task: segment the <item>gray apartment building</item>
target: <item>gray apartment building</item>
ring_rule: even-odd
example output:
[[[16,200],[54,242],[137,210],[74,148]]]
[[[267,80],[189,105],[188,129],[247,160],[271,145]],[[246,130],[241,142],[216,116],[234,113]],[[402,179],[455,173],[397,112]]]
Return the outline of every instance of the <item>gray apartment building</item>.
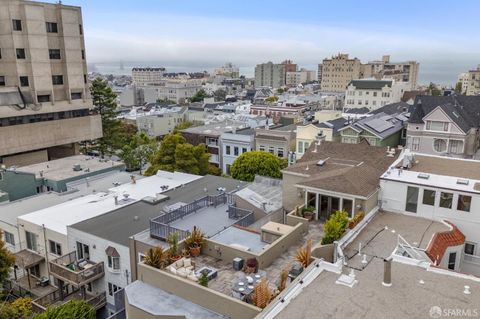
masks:
[[[259,64],[255,66],[255,86],[258,87],[265,86],[275,88],[279,88],[285,86],[286,64],[275,64],[272,62],[265,63]]]
[[[23,165],[78,154],[78,142],[95,139],[102,136],[101,120],[99,115],[92,114],[92,101],[89,95],[87,80],[87,70],[82,15],[80,7],[19,0],[1,0],[0,5],[0,121],[0,163],[7,165]]]

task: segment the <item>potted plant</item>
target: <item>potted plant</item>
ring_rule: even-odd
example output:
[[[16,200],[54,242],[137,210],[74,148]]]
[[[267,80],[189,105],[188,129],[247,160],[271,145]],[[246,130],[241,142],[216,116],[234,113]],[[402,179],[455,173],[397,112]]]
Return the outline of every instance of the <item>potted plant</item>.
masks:
[[[311,255],[312,241],[308,240],[306,244],[297,251],[297,254],[295,258],[304,268],[304,269],[308,267],[312,260]]]
[[[162,269],[166,266],[167,256],[167,252],[161,247],[154,247],[156,248],[151,248],[148,250],[146,255],[144,261],[145,264],[153,267],[158,269]]]
[[[203,232],[198,228],[195,225],[192,231],[189,236],[185,239],[185,245],[189,248],[191,256],[195,257],[199,256],[201,252],[201,248],[205,242],[205,236]]]
[[[207,272],[202,272],[200,277],[199,280],[199,284],[205,287],[208,287],[208,277]]]
[[[302,209],[303,217],[308,220],[311,221],[313,218],[315,208],[311,206],[307,206],[309,207],[305,207]]]
[[[256,258],[248,258],[246,262],[244,268],[244,272],[247,273],[256,273],[258,270],[258,262]]]
[[[182,258],[182,256],[178,254],[178,238],[179,236],[177,232],[173,232],[168,236],[168,240],[167,240],[170,246],[169,251],[169,258],[171,263],[173,263],[177,261]]]

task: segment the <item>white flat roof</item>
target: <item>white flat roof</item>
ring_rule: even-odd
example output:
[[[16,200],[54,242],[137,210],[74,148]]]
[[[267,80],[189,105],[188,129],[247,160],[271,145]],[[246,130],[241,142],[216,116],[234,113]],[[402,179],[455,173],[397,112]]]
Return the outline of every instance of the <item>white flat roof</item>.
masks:
[[[155,196],[155,195],[191,182],[202,177],[202,176],[176,172],[174,173],[159,171],[156,175],[137,180],[135,184],[129,183],[109,189],[108,193],[102,192],[86,196],[27,214],[17,218],[38,225],[44,225],[46,228],[62,234],[67,235],[67,226],[98,216],[116,209],[123,205],[127,205],[138,201],[147,196]],[[118,196],[118,204],[115,204],[114,196]],[[161,186],[169,186],[163,190]],[[128,194],[128,200],[124,195]]]

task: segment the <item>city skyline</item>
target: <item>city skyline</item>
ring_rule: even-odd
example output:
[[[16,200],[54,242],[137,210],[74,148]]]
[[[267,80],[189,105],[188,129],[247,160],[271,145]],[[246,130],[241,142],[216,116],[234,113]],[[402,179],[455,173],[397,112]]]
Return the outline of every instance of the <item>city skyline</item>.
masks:
[[[432,81],[444,84],[453,84],[459,72],[477,67],[480,45],[470,40],[475,37],[475,15],[480,5],[473,1],[463,1],[461,7],[448,8],[448,18],[456,22],[454,30],[449,24],[439,22],[441,16],[446,14],[446,9],[431,1],[424,2],[418,9],[412,1],[379,6],[376,2],[362,3],[361,9],[352,1],[318,4],[310,1],[288,2],[280,6],[270,1],[260,3],[224,4],[220,5],[214,1],[193,2],[188,5],[171,3],[147,3],[124,1],[92,1],[69,0],[63,4],[81,5],[84,17],[88,62],[93,63],[118,63],[122,61],[142,64],[174,66],[198,69],[210,69],[227,61],[231,61],[243,68],[253,68],[255,64],[270,61],[279,62],[289,57],[300,65],[311,68],[324,59],[342,51],[365,61],[380,59],[383,54],[390,54],[393,61],[416,60],[420,62],[420,83]],[[390,13],[403,11],[408,19],[392,19]]]

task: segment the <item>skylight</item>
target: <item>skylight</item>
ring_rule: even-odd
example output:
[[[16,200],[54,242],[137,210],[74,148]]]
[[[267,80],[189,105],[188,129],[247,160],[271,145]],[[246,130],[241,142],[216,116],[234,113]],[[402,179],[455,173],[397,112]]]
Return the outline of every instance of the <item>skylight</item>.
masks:
[[[421,173],[416,177],[423,179],[429,179],[430,175],[425,173]]]
[[[463,179],[458,179],[457,182],[457,184],[462,185],[467,185],[469,184],[469,180]]]

